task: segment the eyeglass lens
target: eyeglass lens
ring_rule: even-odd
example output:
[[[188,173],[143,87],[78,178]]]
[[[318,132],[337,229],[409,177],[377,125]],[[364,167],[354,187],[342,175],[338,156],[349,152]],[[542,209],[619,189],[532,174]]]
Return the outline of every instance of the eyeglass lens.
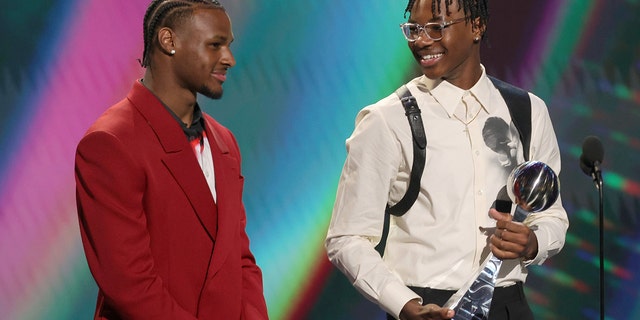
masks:
[[[413,41],[417,40],[420,36],[420,32],[424,31],[429,38],[433,40],[440,40],[443,36],[442,32],[443,26],[440,24],[428,24],[424,26],[420,26],[419,24],[404,24],[402,27],[403,32],[408,41]]]

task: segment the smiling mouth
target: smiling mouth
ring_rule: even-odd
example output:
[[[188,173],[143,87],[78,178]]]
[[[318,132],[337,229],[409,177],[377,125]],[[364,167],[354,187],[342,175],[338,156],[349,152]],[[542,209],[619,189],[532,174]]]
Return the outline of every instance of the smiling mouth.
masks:
[[[421,56],[421,60],[433,60],[439,58],[443,56],[443,53],[440,53],[436,54],[430,54]]]
[[[214,73],[216,72],[212,73],[212,76],[222,82],[226,81],[227,75],[223,73]]]

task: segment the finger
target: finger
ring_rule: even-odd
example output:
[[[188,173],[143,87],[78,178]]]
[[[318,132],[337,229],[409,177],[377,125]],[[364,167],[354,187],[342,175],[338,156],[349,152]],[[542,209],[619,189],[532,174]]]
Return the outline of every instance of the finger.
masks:
[[[512,220],[512,216],[508,213],[503,213],[498,211],[494,208],[489,209],[489,213],[490,217],[498,221],[510,221]]]
[[[522,234],[525,239],[530,230],[525,226],[520,226],[514,223],[507,221],[496,221],[496,227],[494,231],[494,235],[501,239],[509,240],[513,240],[517,238]]]
[[[497,248],[494,246],[492,246],[491,251],[492,249],[492,254],[496,257],[503,260],[510,259],[515,259],[519,257],[519,255],[513,252],[501,250]]]
[[[518,222],[510,221],[505,225],[508,230],[513,232],[520,233],[527,232],[528,229],[529,231],[529,227],[522,223],[523,222]]]
[[[530,232],[530,228],[523,224],[523,223],[519,222],[507,221],[504,220],[500,221],[496,221],[496,227],[500,229],[505,229],[510,231],[514,233],[526,233]]]
[[[452,319],[454,317],[455,313],[453,310],[449,309],[442,309],[441,311],[441,315],[442,319]]]
[[[425,310],[427,310],[427,313],[429,317],[429,319],[451,319],[455,315],[454,311],[450,309],[442,308],[434,304],[429,304],[425,306]]]
[[[494,235],[491,239],[491,250],[494,256],[500,259],[514,259],[520,256],[517,252],[512,251],[507,243],[501,240]]]
[[[512,259],[524,256],[526,252],[528,246],[527,242],[514,242],[508,241],[503,238],[500,238],[500,234],[504,236],[504,233],[499,233],[492,236],[490,239],[492,253],[497,257],[501,259]]]
[[[523,246],[527,245],[529,241],[529,237],[530,232],[528,228],[522,229],[518,229],[515,231],[513,231],[507,228],[508,229],[497,229],[496,233],[495,233],[497,237],[506,242],[513,243]]]

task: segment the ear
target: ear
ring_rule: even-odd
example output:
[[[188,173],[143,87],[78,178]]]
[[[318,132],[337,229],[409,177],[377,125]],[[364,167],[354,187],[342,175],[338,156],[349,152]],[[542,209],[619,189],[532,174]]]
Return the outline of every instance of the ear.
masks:
[[[171,51],[175,52],[175,44],[176,36],[173,30],[167,27],[164,27],[159,30],[157,34],[159,46],[165,54],[170,54]]]
[[[480,17],[476,17],[473,21],[472,31],[473,31],[474,38],[477,38],[482,39],[486,29],[486,25],[482,24],[480,20]]]

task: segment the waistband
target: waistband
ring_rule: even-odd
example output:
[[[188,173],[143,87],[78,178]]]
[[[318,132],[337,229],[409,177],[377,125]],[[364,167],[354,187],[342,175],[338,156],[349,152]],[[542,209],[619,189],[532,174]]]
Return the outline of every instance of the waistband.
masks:
[[[495,287],[492,300],[492,306],[503,305],[514,301],[525,300],[524,291],[522,282],[519,281],[512,285],[503,287]],[[415,287],[410,286],[408,287],[422,298],[424,304],[433,303],[442,306],[457,290],[446,290],[429,288]]]

